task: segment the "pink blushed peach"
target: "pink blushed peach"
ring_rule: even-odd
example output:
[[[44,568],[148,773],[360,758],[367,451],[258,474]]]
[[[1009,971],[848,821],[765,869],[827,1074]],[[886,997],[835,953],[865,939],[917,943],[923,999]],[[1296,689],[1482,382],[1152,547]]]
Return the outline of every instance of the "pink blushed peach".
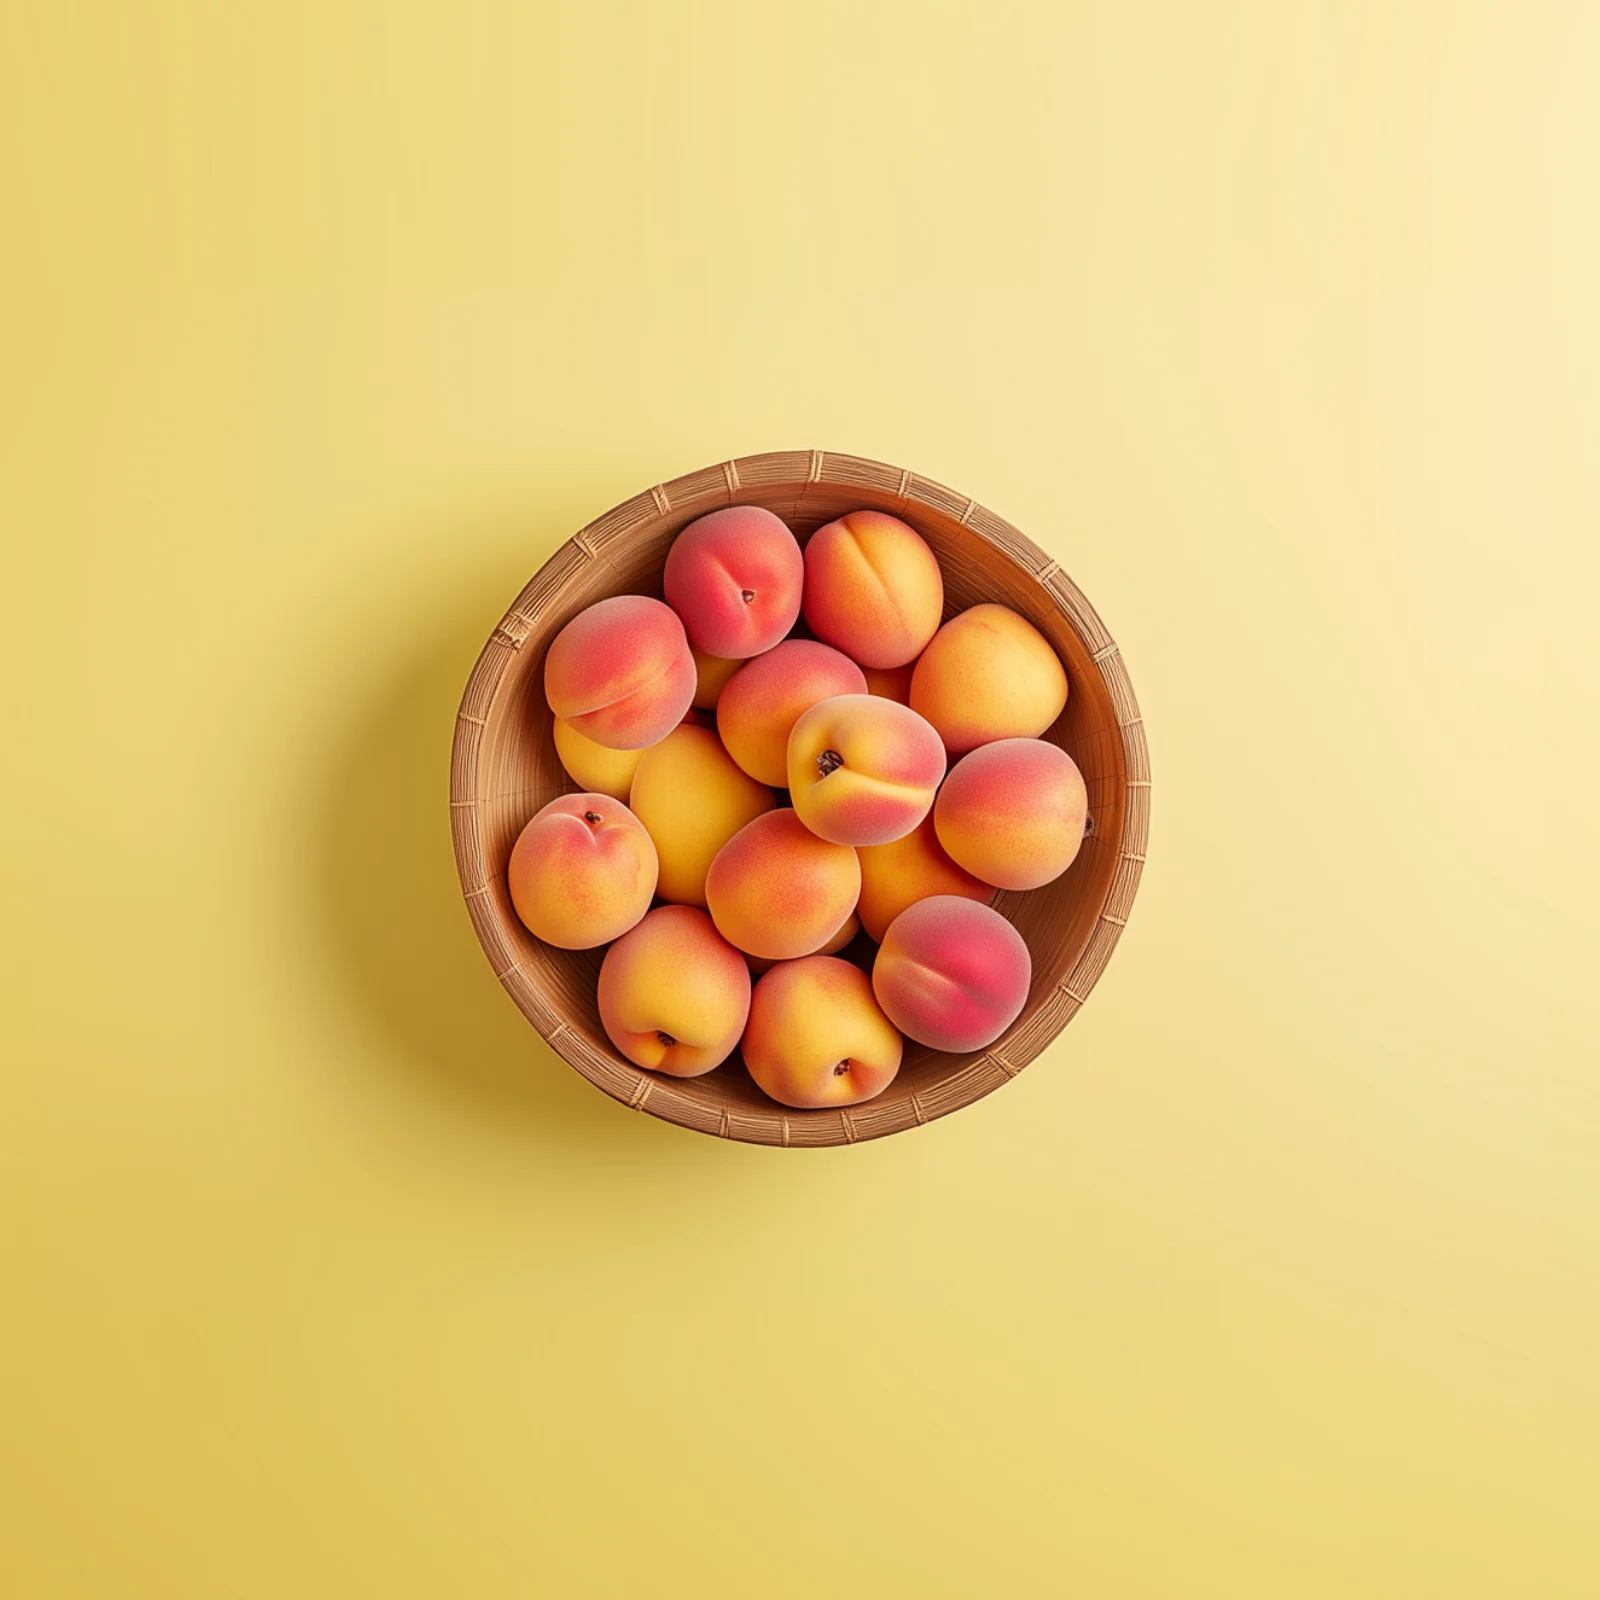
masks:
[[[597,602],[569,621],[550,645],[544,664],[544,687],[550,710],[589,740],[616,750],[642,749],[661,740],[689,712],[696,688],[696,668],[681,621],[663,602],[638,595],[621,595]]]
[[[746,505],[726,508],[696,519],[681,531],[668,551],[663,574],[664,598],[682,619],[692,647],[708,656],[737,659],[752,657],[773,647],[791,630],[799,614],[804,576],[804,558],[794,536],[780,518],[764,508]]]
[[[1031,959],[1026,945],[1014,927],[993,908],[957,896],[935,896],[915,902],[891,924],[877,953],[872,978],[874,992],[887,1017],[905,1035],[937,1050],[963,1054],[985,1048],[999,1038],[1023,1010],[1031,980]]]
[[[1021,615],[1003,606],[985,603],[971,607],[942,626],[917,661],[911,682],[910,705],[936,728],[952,757],[999,738],[1037,736],[1045,732],[1060,714],[1068,698],[1068,679],[1055,651],[1039,631]]]

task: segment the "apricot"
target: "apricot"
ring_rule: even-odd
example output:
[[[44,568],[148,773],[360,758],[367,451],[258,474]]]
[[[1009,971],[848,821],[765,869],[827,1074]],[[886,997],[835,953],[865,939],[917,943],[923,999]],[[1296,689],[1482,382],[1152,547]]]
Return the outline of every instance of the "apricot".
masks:
[[[751,999],[751,977],[742,958],[717,932],[705,912],[687,905],[659,906],[613,944],[605,955],[598,981],[598,1009],[605,1032],[619,1051],[638,1066],[679,1077],[694,1077],[714,1069],[731,1053],[745,1027]]]
[[[1065,707],[1069,684],[1061,662],[1046,639],[1025,618],[1003,606],[987,603],[971,607],[941,627],[916,663],[911,684],[910,705],[937,729],[951,755],[958,755],[998,738],[1036,736],[1046,731]]]
[[[779,963],[758,980],[752,993],[749,1019],[741,1045],[745,1063],[756,1084],[775,1101],[796,1108],[847,1106],[876,1097],[891,1083],[900,1066],[904,1043],[876,1000],[868,977],[851,963],[832,956],[819,955]]]
[[[778,788],[787,784],[787,754],[790,732],[799,717],[813,706],[833,696],[866,693],[865,680],[859,667],[836,649],[815,640],[788,640],[742,666],[725,685],[717,707],[719,732],[728,751],[741,768],[758,781]]]
[[[509,891],[518,916],[537,938],[562,949],[588,949],[615,939],[639,922],[649,908],[658,877],[657,851],[648,833],[629,809],[611,796],[593,792],[559,797],[545,806],[525,825],[514,846],[507,867]]]
[[[733,506],[701,517],[681,530],[667,553],[663,574],[665,600],[681,617],[693,647],[714,657],[745,659],[770,649],[791,630],[799,614],[804,578],[804,557],[790,529],[774,513],[757,506]]]
[[[937,559],[917,532],[900,519],[876,510],[855,511],[818,529],[805,547],[804,619],[817,638],[840,649],[864,667],[893,668],[913,661],[939,628],[943,604],[943,582]]]
[[[544,664],[544,687],[550,710],[592,741],[619,751],[645,748],[663,738],[688,713],[695,693],[696,671],[683,626],[669,606],[640,595],[622,595],[599,601],[569,621],[550,645]]]
[[[863,883],[856,913],[871,940],[881,943],[890,924],[909,906],[933,895],[956,895],[986,904],[992,901],[995,890],[953,862],[939,843],[932,814],[900,839],[883,844],[857,849]]]
[[[728,680],[744,663],[739,658],[724,658],[707,655],[690,647],[696,669],[696,687],[693,703],[694,708],[707,711],[715,709],[722,689]]]
[[[860,868],[853,849],[823,840],[808,830],[790,807],[758,815],[730,839],[713,860],[704,887],[711,917],[722,936],[746,954],[771,959],[787,959],[812,954],[842,929],[855,907],[860,887]]]
[[[819,955],[833,955],[844,949],[855,937],[862,926],[857,916],[853,913],[838,933],[831,938],[815,953]],[[745,959],[750,971],[758,975],[764,973],[776,964],[772,959],[746,955]]]
[[[1054,880],[1072,864],[1083,841],[1088,798],[1083,777],[1069,754],[1040,739],[1008,738],[982,745],[958,760],[938,794],[933,817],[939,841],[953,861],[986,882],[1008,890],[1032,889]]]
[[[904,705],[909,705],[910,685],[914,663],[909,663],[895,668],[862,668],[869,693],[892,700]]]
[[[556,752],[564,770],[582,790],[601,793],[623,802],[627,801],[633,778],[642,752],[637,750],[616,750],[592,741],[565,719],[555,718],[553,722],[553,736]]]
[[[908,1037],[942,1051],[964,1053],[984,1049],[1001,1035],[1022,1011],[1031,981],[1031,957],[1018,931],[995,909],[958,896],[940,895],[920,900],[899,915],[887,930],[873,966],[872,983],[876,998],[891,1022]]]
[[[789,738],[787,772],[791,801],[802,822],[820,837],[844,846],[882,845],[907,833],[928,814],[945,771],[945,752],[938,733],[912,709],[869,694],[835,696],[809,709],[796,722]]]
[[[659,858],[658,896],[669,901],[705,907],[705,876],[718,851],[747,823],[776,804],[772,790],[754,781],[731,760],[715,732],[686,722],[641,754],[630,794],[630,808],[652,838]]]

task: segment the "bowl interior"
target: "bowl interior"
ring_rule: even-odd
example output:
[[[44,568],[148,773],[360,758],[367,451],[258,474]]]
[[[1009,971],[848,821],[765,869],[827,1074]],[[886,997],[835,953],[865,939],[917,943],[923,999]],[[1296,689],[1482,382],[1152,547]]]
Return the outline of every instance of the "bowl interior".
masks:
[[[987,1093],[1019,1071],[1070,1019],[1109,957],[1142,865],[1143,827],[1129,845],[1129,806],[1142,807],[1145,774],[1130,774],[1129,734],[1138,732],[1138,717],[1109,636],[1055,563],[999,519],[935,484],[887,466],[812,452],[789,452],[726,464],[638,495],[581,532],[535,577],[492,637],[469,687],[458,725],[452,801],[458,855],[472,918],[503,983],[552,1046],[600,1086],[627,1103],[705,1131],[777,1145],[849,1142],[921,1123]],[[681,1081],[641,1072],[614,1051],[600,1023],[594,993],[603,950],[570,952],[543,945],[522,927],[510,905],[504,875],[511,848],[526,821],[552,798],[576,789],[557,759],[542,683],[544,650],[570,617],[601,598],[625,592],[660,597],[664,556],[677,531],[704,512],[731,503],[761,504],[783,518],[803,544],[818,527],[846,511],[870,506],[904,518],[929,542],[944,569],[946,618],[982,600],[1005,604],[1025,616],[1050,640],[1065,664],[1071,690],[1065,711],[1044,736],[1070,753],[1087,780],[1091,830],[1072,868],[1044,889],[999,895],[995,905],[1017,926],[1033,956],[1033,985],[1023,1013],[1001,1039],[978,1055],[950,1055],[908,1043],[903,1069],[883,1096],[845,1112],[787,1110],[763,1096],[736,1056],[705,1077]]]

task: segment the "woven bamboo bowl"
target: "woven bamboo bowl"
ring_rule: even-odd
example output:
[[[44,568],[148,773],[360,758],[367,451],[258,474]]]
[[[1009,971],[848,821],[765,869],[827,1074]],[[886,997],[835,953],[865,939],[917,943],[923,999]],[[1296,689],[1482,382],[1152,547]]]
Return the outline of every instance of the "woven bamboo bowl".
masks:
[[[844,1144],[901,1131],[966,1106],[1011,1079],[1061,1031],[1083,1003],[1110,959],[1136,893],[1144,860],[1150,787],[1146,745],[1136,700],[1116,645],[1085,598],[1060,568],[1017,530],[967,497],[908,471],[861,458],[818,451],[788,451],[739,458],[663,483],[622,503],[577,533],[532,579],[491,634],[468,681],[455,728],[451,781],[452,833],[468,912],[497,977],[534,1027],[581,1074],[623,1104],[696,1130],[759,1144],[806,1147]],[[595,990],[603,950],[567,951],[542,944],[523,928],[510,903],[505,871],[512,847],[526,821],[551,799],[576,789],[557,759],[541,670],[547,645],[573,616],[599,599],[624,592],[660,596],[663,561],[674,536],[695,517],[733,503],[763,505],[783,518],[803,544],[818,527],[849,510],[874,507],[903,518],[926,538],[944,569],[946,618],[980,601],[999,601],[1027,617],[1053,644],[1066,666],[1071,688],[1067,708],[1045,736],[1071,754],[1086,779],[1090,807],[1088,837],[1068,873],[1040,890],[1002,893],[994,904],[1017,926],[1033,956],[1033,986],[1019,1019],[988,1050],[970,1055],[940,1054],[907,1041],[904,1063],[892,1085],[876,1099],[847,1109],[792,1110],[765,1098],[736,1055],[705,1077],[678,1080],[641,1071],[614,1051],[599,1020]]]

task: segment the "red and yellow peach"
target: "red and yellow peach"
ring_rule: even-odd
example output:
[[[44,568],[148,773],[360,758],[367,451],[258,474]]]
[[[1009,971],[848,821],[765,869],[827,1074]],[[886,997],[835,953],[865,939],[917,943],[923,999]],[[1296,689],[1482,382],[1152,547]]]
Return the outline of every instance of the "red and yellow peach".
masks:
[[[904,521],[879,511],[865,510],[849,513],[817,530],[805,548],[804,615],[815,637],[840,649],[864,667],[895,668],[914,660],[939,627],[943,603],[943,582],[938,562],[924,540]]]
[[[719,850],[747,823],[776,804],[772,790],[754,781],[733,762],[714,731],[685,722],[659,743],[641,753],[630,794],[630,808],[649,834],[660,858],[657,893],[663,900],[704,907],[706,874]]]
[[[858,967],[835,957],[821,955],[779,963],[757,981],[752,995],[749,1020],[741,1047],[746,1066],[758,1086],[773,1099],[795,1108],[851,1106],[880,1094],[894,1078],[902,1061],[903,1041],[875,999],[870,981]]]
[[[953,862],[939,843],[931,814],[902,838],[881,845],[859,848],[857,852],[863,880],[857,913],[868,936],[880,944],[891,924],[908,906],[933,895],[956,895],[985,904],[992,902],[995,890]]]
[[[592,741],[620,751],[645,748],[663,738],[689,711],[695,692],[696,670],[682,623],[668,605],[640,595],[620,595],[597,602],[568,622],[551,644],[544,663],[544,687],[550,710]]]
[[[934,896],[915,903],[892,922],[878,951],[872,974],[873,992],[888,1018],[904,1035],[941,1051],[964,1053],[984,1049],[1001,1035],[1022,1011],[1031,981],[1031,958],[1019,932],[995,909],[958,896]]]
[[[622,1054],[641,1067],[680,1077],[698,1076],[717,1067],[732,1051],[744,1029],[750,1008],[751,979],[742,957],[717,932],[705,912],[690,906],[670,905],[654,909],[609,948],[602,964],[598,982],[598,1009],[606,1033]]]
[[[775,514],[759,506],[728,507],[697,519],[680,532],[668,551],[662,576],[666,602],[681,616],[691,644],[698,650],[715,657],[745,659],[770,649],[786,636],[799,615],[804,577],[804,557],[791,531]]]
[[[855,908],[860,888],[860,867],[853,849],[821,839],[807,829],[790,807],[759,815],[730,839],[713,860],[704,885],[708,908],[720,934],[739,949],[753,956],[782,960],[812,954],[840,931]]]
[[[647,912],[657,883],[657,853],[648,833],[626,806],[599,792],[563,796],[547,804],[527,823],[515,843],[508,862],[508,888],[518,916],[537,938],[562,949],[587,949],[609,942],[632,928]]]
[[[1046,731],[1065,707],[1069,684],[1061,662],[1047,640],[1025,619],[1007,607],[986,603],[969,608],[941,627],[915,664],[909,703],[937,729],[951,755],[958,755],[998,738],[1036,736]]]
[[[1066,751],[1039,739],[1007,738],[982,745],[958,760],[942,787],[933,812],[938,839],[953,861],[985,882],[1004,889],[1028,890],[1052,881],[1071,865],[1082,843],[1087,813],[1086,785],[1078,768]]]
[[[788,640],[742,666],[724,686],[717,707],[719,732],[728,751],[743,770],[760,782],[778,788],[787,784],[787,752],[791,729],[802,714],[818,703],[833,696],[866,693],[862,670],[839,651],[813,640]]]
[[[907,834],[928,813],[945,772],[945,752],[938,733],[915,712],[892,701],[863,693],[826,699],[801,715],[791,731],[787,755],[787,777],[792,803],[802,822],[820,837],[845,846],[881,845]]]

